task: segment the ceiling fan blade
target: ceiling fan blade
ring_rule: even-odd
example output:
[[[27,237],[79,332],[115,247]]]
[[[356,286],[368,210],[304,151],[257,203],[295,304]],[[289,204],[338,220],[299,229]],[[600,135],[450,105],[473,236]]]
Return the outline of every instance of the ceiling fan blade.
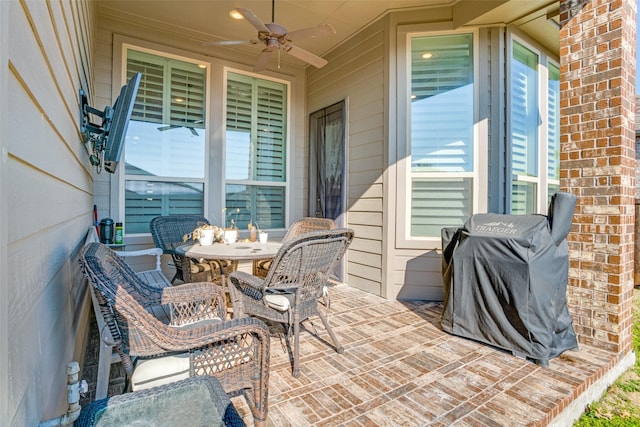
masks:
[[[317,68],[321,68],[325,66],[328,62],[324,59],[310,52],[298,47],[291,45],[284,45],[283,48],[286,52],[297,58],[310,64]]]
[[[292,31],[287,34],[287,38],[291,41],[295,41],[307,38],[314,38],[323,36],[332,35],[336,33],[332,25],[328,24],[297,30]]]
[[[236,8],[236,10],[260,32],[264,32],[269,33],[269,29],[266,26],[250,9],[244,8]]]
[[[161,126],[156,129],[160,131],[165,131],[173,129],[180,127],[181,126],[173,125],[164,125],[166,126]]]
[[[258,59],[254,67],[253,71],[262,71],[266,68],[270,58],[272,51],[272,50],[267,48],[263,50]]]
[[[222,41],[213,41],[205,42],[201,45],[206,46],[214,46],[235,45],[252,44],[256,44],[259,42],[256,40],[224,40]]]

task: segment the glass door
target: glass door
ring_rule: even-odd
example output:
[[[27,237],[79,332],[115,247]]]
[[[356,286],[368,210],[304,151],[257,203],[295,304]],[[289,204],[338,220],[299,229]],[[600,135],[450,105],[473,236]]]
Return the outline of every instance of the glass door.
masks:
[[[310,186],[309,213],[314,216],[335,219],[339,226],[344,226],[344,216],[346,198],[344,189],[345,171],[345,146],[344,101],[329,106],[310,114]]]

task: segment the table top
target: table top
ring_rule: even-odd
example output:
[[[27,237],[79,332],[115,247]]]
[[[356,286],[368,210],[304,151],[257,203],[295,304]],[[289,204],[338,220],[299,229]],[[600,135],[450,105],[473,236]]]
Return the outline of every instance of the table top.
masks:
[[[236,260],[240,261],[245,260],[253,260],[274,258],[281,246],[281,243],[271,242],[264,243],[254,242],[238,242],[234,244],[217,243],[203,246],[197,243],[186,244],[176,248],[176,254],[192,258],[215,259]]]

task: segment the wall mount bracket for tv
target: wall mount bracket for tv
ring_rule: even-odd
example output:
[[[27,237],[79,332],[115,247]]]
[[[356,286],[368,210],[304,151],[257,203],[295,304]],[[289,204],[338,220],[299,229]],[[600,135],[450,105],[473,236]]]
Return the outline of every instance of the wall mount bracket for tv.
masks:
[[[104,110],[100,110],[89,105],[87,96],[84,90],[80,88],[79,93],[80,119],[80,131],[82,136],[83,142],[90,143],[91,150],[90,157],[90,161],[92,165],[97,167],[98,174],[101,171],[106,140],[106,136],[109,131],[113,117],[113,110],[110,106],[106,106]],[[102,124],[97,124],[91,121],[92,114],[102,120]]]
[[[87,95],[83,89],[79,89],[80,131],[84,142],[90,144],[90,163],[97,168],[99,174],[103,168],[110,173],[114,173],[120,158],[126,135],[129,121],[132,114],[139,85],[142,77],[142,73],[135,73],[122,88],[112,107],[106,106],[104,110],[100,110],[89,105]],[[91,115],[101,119],[101,124],[92,122]]]

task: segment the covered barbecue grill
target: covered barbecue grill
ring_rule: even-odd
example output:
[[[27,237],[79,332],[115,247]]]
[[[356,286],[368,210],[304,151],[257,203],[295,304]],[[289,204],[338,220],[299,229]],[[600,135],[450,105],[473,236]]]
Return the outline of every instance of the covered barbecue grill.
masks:
[[[568,193],[556,193],[552,199],[548,215],[524,215],[474,214],[461,229],[442,229],[443,247],[444,310],[441,321],[442,329],[451,334],[479,341],[506,350],[518,356],[527,358],[545,367],[549,360],[567,350],[577,348],[577,341],[566,301],[566,293],[568,278],[568,251],[566,237],[569,233],[577,197]]]

